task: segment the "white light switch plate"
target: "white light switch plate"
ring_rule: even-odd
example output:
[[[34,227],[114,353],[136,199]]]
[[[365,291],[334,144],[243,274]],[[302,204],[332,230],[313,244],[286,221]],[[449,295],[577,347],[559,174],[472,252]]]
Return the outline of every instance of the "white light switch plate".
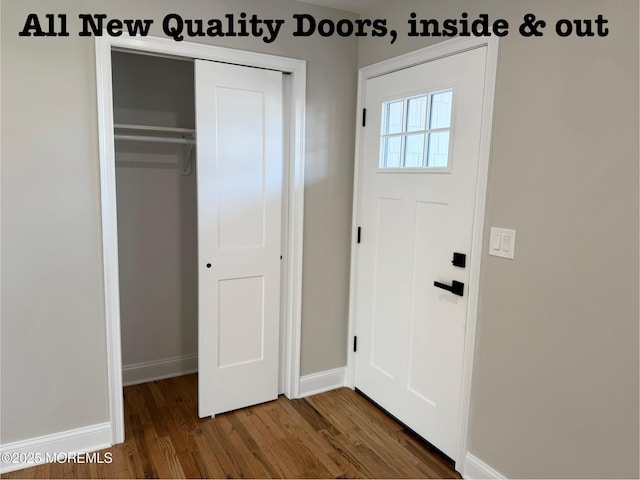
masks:
[[[489,245],[489,254],[495,256],[512,259],[514,258],[515,245],[516,231],[515,230],[499,228],[491,228],[491,233]]]

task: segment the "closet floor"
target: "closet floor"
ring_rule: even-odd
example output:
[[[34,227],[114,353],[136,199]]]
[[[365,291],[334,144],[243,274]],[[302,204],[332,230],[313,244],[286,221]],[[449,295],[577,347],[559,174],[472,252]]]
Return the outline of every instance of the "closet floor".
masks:
[[[276,401],[221,415],[213,419],[198,419],[197,414],[197,374],[124,388],[126,439],[124,443],[100,452],[102,459],[108,451],[114,460],[109,464],[88,464],[74,463],[48,464],[2,475],[2,478],[343,478],[461,478],[447,462],[357,392],[345,388],[293,401],[282,396]]]

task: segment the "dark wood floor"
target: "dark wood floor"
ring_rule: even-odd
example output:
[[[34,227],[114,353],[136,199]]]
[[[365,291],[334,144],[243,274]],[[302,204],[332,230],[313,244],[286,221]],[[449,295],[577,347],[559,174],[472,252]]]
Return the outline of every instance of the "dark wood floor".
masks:
[[[359,394],[348,389],[340,389],[300,400],[290,401],[284,397],[272,402],[218,416],[214,419],[198,419],[196,406],[197,376],[191,375],[124,388],[126,442],[101,452],[103,459],[105,453],[111,452],[113,463],[99,465],[78,463],[48,464],[6,474],[1,478],[320,478],[461,478],[450,465]]]

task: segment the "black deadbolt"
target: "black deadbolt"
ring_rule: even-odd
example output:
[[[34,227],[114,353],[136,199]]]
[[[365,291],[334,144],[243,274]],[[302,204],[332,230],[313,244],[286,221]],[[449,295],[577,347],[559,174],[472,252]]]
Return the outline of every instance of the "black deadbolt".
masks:
[[[206,267],[209,268],[213,267],[212,266],[212,264],[211,263],[207,263]]]
[[[455,267],[459,267],[464,268],[466,267],[466,255],[461,253],[454,253],[452,263]]]

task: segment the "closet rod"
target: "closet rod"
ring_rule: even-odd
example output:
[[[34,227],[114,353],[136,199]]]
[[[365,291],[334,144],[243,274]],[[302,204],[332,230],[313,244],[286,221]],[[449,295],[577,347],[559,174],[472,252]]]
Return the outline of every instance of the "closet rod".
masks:
[[[127,141],[148,142],[173,143],[177,144],[194,145],[195,141],[194,139],[182,138],[177,138],[154,136],[133,135],[129,135],[115,134],[114,136],[115,140]]]

